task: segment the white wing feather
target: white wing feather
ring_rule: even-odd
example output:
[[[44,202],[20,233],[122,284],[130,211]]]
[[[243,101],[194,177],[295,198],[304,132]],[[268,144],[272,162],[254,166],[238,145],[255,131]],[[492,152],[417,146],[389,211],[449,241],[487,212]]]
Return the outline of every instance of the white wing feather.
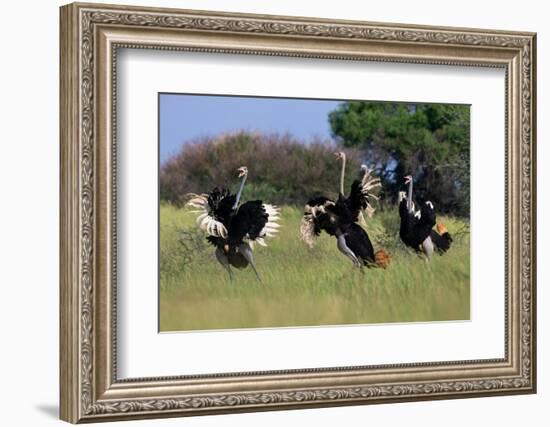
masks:
[[[381,182],[380,178],[373,176],[374,169],[369,169],[366,165],[362,165],[361,169],[365,171],[365,172],[361,181],[361,192],[364,199],[366,200],[367,206],[365,210],[370,219],[375,211],[375,210],[370,203],[370,198],[377,200],[380,198],[371,192],[372,190],[381,187]],[[361,214],[361,218],[364,222],[364,216],[363,218]]]
[[[317,237],[315,233],[315,221],[316,217],[320,214],[326,213],[326,207],[336,204],[332,201],[328,200],[322,205],[312,206],[306,203],[304,210],[304,214],[301,221],[300,230],[300,237],[311,249],[314,245]]]
[[[303,241],[311,248],[313,247],[316,241],[316,236],[314,232],[314,216],[312,211],[312,207],[306,204],[304,216],[302,218],[300,226],[300,236]]]
[[[195,194],[190,194],[191,198],[186,205],[197,209],[191,212],[198,213],[196,221],[200,229],[206,231],[210,236],[226,238],[227,236],[227,230],[225,226],[214,218],[208,204],[208,194],[202,194],[199,195]]]
[[[280,219],[280,208],[274,205],[268,204],[263,204],[262,206],[269,218],[257,238],[251,241],[247,236],[248,243],[253,250],[255,242],[262,246],[267,246],[265,239],[267,237],[274,237],[279,232],[280,224],[277,223]]]

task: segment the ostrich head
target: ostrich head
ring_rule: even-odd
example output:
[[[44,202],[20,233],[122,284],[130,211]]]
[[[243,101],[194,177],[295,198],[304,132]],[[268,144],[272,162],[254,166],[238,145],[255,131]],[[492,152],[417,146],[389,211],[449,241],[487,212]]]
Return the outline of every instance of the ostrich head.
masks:
[[[240,178],[248,175],[248,170],[246,166],[242,166],[236,170],[239,172],[238,177]]]
[[[407,184],[412,181],[413,177],[412,179],[412,175],[408,175],[404,177],[404,183]]]
[[[245,182],[247,178],[248,172],[248,170],[246,166],[241,166],[241,167],[237,169],[239,178],[242,178],[238,192],[236,196],[235,202],[233,206],[233,209],[237,209],[243,190]]]
[[[334,154],[336,158],[336,159],[341,160],[341,159],[345,159],[345,157],[346,157],[344,152],[340,151],[336,152]]]

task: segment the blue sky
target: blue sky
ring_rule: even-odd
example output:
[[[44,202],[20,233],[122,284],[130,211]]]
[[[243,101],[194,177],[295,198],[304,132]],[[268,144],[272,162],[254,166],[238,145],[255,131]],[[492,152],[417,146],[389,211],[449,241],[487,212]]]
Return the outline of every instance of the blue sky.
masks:
[[[160,94],[160,159],[162,163],[172,155],[178,152],[182,144],[202,136],[214,136],[220,133],[242,130],[259,131],[265,133],[290,133],[300,139],[309,140],[313,137],[330,138],[330,127],[328,121],[328,113],[336,108],[341,101],[276,98],[171,94]]]

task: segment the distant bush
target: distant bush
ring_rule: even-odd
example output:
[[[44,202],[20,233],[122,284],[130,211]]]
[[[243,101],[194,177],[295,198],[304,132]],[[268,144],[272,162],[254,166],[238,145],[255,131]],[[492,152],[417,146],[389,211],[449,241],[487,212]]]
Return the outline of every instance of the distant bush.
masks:
[[[169,159],[162,165],[160,173],[160,193],[161,199],[177,205],[184,203],[186,194],[208,192],[215,186],[227,186],[235,192],[238,185],[237,170],[240,166],[247,166],[249,173],[244,194],[245,200],[262,199],[272,203],[302,205],[312,197],[322,194],[336,197],[338,192],[341,163],[335,159],[334,152],[342,149],[329,141],[313,140],[309,142],[301,141],[289,135],[272,134],[266,135],[241,131],[209,138],[200,138],[183,145],[180,152]],[[347,160],[346,187],[347,193],[352,180],[359,176],[361,160],[360,150],[346,148]]]

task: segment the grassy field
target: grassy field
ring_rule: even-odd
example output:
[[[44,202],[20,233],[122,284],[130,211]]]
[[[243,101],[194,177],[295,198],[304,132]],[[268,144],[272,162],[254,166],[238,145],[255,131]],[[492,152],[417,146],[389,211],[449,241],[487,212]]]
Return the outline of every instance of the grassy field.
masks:
[[[160,214],[160,331],[169,331],[372,323],[456,320],[470,319],[470,256],[469,223],[451,217],[439,217],[437,221],[446,224],[455,241],[449,252],[443,256],[435,255],[429,264],[401,244],[398,234],[399,219],[396,211],[377,211],[366,227],[376,250],[384,248],[391,254],[392,262],[386,270],[376,268],[359,270],[337,250],[335,238],[325,235],[321,236],[313,249],[309,249],[299,238],[298,231],[302,211],[292,207],[282,207],[281,233],[268,241],[268,247],[255,246],[255,256],[262,283],[257,282],[252,269],[234,270],[236,280],[231,283],[226,272],[214,257],[214,248],[205,242],[205,235],[195,224],[195,215],[185,210],[162,204]]]

